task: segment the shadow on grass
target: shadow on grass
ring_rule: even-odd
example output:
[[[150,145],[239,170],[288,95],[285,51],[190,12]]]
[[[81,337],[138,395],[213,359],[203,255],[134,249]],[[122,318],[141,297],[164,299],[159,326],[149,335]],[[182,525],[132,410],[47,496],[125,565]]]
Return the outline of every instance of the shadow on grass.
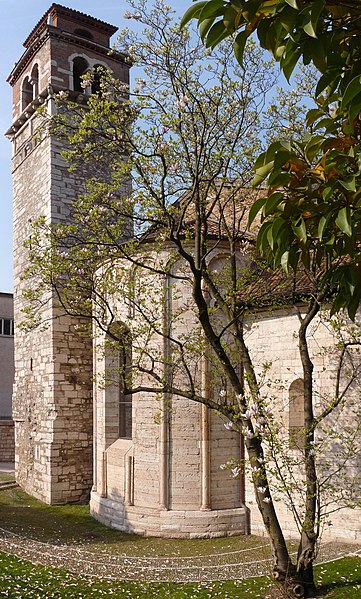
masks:
[[[45,542],[58,543],[100,543],[119,543],[126,542],[140,538],[133,535],[124,534],[104,526],[91,517],[89,513],[89,506],[83,505],[50,506],[29,496],[18,488],[0,491],[0,527],[21,535]]]
[[[336,598],[341,597],[353,597],[357,598],[361,597],[361,572],[358,580],[345,582],[340,581],[328,584],[318,588],[317,593],[317,597],[322,597],[327,596]],[[352,595],[350,594],[349,591],[353,591],[358,594]],[[346,594],[346,592],[349,588],[349,590]],[[331,596],[330,593],[334,593]],[[339,591],[340,593],[335,592]]]
[[[317,597],[329,597],[335,599],[342,597],[346,597],[352,599],[358,599],[361,595],[361,561],[360,557],[349,556],[326,564],[322,566],[318,566],[316,570],[322,573],[318,585]]]
[[[251,555],[256,545],[258,553],[261,544],[263,553],[261,557],[266,558],[270,555],[269,545],[266,540],[252,536],[242,537],[226,537],[214,539],[179,539],[147,537],[125,533],[106,527],[90,516],[88,505],[77,505],[50,506],[31,497],[19,488],[8,490],[0,492],[0,528],[7,530],[33,540],[55,544],[87,545],[88,549],[98,549],[116,553],[122,552],[130,556],[186,556],[209,555],[241,549],[249,549]]]

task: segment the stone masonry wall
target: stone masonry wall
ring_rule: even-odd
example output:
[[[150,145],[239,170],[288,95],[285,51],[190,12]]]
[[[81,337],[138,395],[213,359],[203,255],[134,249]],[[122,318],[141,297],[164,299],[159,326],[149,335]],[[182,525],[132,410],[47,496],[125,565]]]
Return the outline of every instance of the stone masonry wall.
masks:
[[[285,447],[289,443],[287,432],[289,421],[289,388],[293,381],[302,378],[302,368],[298,352],[296,334],[299,324],[297,314],[291,310],[279,310],[272,313],[257,314],[255,318],[250,320],[246,337],[254,362],[259,366],[268,362],[271,366],[266,379],[272,383],[269,392],[273,397],[270,405],[285,427]],[[315,414],[319,413],[321,404],[325,399],[334,397],[335,371],[336,356],[334,331],[329,324],[327,316],[323,316],[311,326],[309,334],[310,350],[314,364],[315,398]],[[323,529],[323,540],[361,541],[361,526],[360,509],[347,509],[336,512],[327,517]],[[251,532],[257,534],[264,534],[265,530],[257,508],[252,486],[248,477],[247,481],[246,504],[251,510]],[[298,537],[297,529],[292,515],[283,501],[279,500],[275,506],[287,538]],[[353,476],[356,471],[360,472],[360,455],[358,454],[343,467],[335,478],[342,480],[341,485],[347,486],[347,474]],[[343,426],[344,421],[352,422],[353,413],[351,408],[338,417],[336,421],[330,420],[328,426]],[[358,401],[360,381],[351,390],[350,400],[354,396]],[[289,449],[290,456],[297,457],[299,449]],[[337,448],[333,454],[324,458],[330,458],[331,465],[337,455]],[[282,381],[281,388],[275,381]],[[327,465],[327,475],[331,471]]]
[[[71,501],[85,501],[89,495],[92,479],[91,445],[92,439],[91,379],[92,363],[89,342],[78,336],[75,326],[77,321],[57,315],[49,292],[47,306],[42,315],[44,320],[48,322],[48,328],[25,332],[17,327],[15,338],[15,362],[16,374],[13,403],[15,427],[17,480],[24,489],[33,495],[49,503],[63,503]],[[16,150],[13,161],[14,198],[15,277],[14,309],[16,322],[20,323],[24,318],[22,310],[25,306],[23,291],[30,282],[21,281],[21,276],[27,265],[27,252],[22,244],[31,236],[30,226],[42,213],[53,222],[58,222],[68,217],[70,205],[77,182],[69,173],[60,154],[61,149],[58,143],[46,136],[41,140],[34,136],[37,126],[37,117],[33,116],[16,135]]]
[[[209,411],[208,435],[203,430],[206,415],[200,404],[181,397],[164,398],[152,393],[141,392],[134,395],[132,400],[133,430],[131,439],[116,438],[119,418],[119,390],[115,384],[102,385],[106,368],[111,362],[103,349],[104,337],[95,330],[95,353],[94,362],[96,377],[94,392],[95,424],[95,480],[90,503],[91,512],[99,521],[118,529],[139,534],[174,537],[205,537],[245,533],[248,529],[246,508],[241,504],[240,481],[230,477],[229,470],[223,470],[219,467],[231,457],[239,457],[240,436],[225,429],[223,419]],[[146,282],[141,278],[148,300],[162,319],[163,283],[161,277],[149,275]],[[113,307],[119,319],[127,326],[136,327],[137,313],[129,320],[129,307],[117,299],[117,304]],[[191,313],[183,320],[172,319],[173,335],[189,332],[192,321]],[[165,350],[162,338],[154,334],[147,348],[153,348],[155,352]],[[176,310],[180,295],[177,287],[173,286],[168,308]],[[182,301],[191,301],[191,290],[183,288]],[[152,381],[139,376],[139,383],[152,385]],[[199,376],[199,364],[194,364],[195,376]],[[135,346],[142,343],[134,333]],[[203,469],[209,459],[209,470],[206,474]],[[202,456],[205,443],[207,454]]]

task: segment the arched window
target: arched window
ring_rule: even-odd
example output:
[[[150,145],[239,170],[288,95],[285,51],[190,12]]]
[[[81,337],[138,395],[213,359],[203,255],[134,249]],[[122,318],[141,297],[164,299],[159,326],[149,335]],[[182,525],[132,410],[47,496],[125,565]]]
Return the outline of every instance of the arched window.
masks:
[[[106,354],[105,391],[106,397],[105,416],[107,421],[106,428],[111,434],[107,442],[112,442],[117,438],[123,438],[128,439],[132,438],[132,395],[124,392],[131,387],[132,369],[132,343],[130,330],[122,322],[115,322],[111,326],[106,338]]]
[[[74,30],[74,33],[77,35],[90,40],[93,40],[94,38],[92,34],[92,33],[85,29],[82,29],[78,28]]]
[[[304,446],[304,391],[304,383],[303,379],[297,379],[289,386],[289,446],[293,449],[302,449]]]
[[[74,91],[84,92],[82,85],[82,76],[88,71],[89,67],[88,62],[82,57],[76,57],[73,61],[73,87]]]
[[[28,105],[32,102],[33,98],[33,88],[30,82],[29,77],[25,77],[22,84],[21,95],[21,103],[22,111],[24,111]]]
[[[32,86],[32,94],[33,98],[31,99],[36,99],[39,93],[39,71],[38,66],[39,65],[35,64],[32,70],[31,74],[30,83]]]

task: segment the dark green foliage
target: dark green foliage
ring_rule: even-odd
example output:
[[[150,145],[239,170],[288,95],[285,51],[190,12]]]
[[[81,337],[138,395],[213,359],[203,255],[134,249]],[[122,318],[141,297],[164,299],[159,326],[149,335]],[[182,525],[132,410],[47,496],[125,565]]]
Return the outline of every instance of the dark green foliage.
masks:
[[[331,0],[243,0],[222,2],[212,0],[206,3],[197,3],[183,16],[183,24],[193,18],[197,19],[201,36],[207,46],[215,47],[219,38],[238,33],[232,42],[236,57],[242,65],[245,42],[253,33],[257,34],[260,45],[270,51],[288,80],[301,59],[305,65],[312,63],[319,73],[315,94],[316,108],[309,111],[307,117],[308,135],[301,143],[291,139],[286,143],[274,143],[256,160],[254,185],[259,185],[267,180],[268,200],[254,208],[252,217],[259,207],[262,212],[263,224],[259,233],[258,245],[260,250],[278,265],[296,270],[300,260],[313,275],[318,272],[324,290],[333,294],[332,313],[345,307],[353,320],[361,300],[361,257],[360,253],[361,231],[361,161],[360,157],[361,67],[360,37],[361,29],[361,4],[356,0],[338,3]]]

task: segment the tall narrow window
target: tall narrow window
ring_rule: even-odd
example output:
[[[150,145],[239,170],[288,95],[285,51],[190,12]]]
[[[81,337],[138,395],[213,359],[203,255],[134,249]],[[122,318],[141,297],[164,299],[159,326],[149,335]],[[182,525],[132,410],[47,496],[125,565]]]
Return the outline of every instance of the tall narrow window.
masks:
[[[124,392],[127,389],[131,388],[132,380],[132,346],[131,337],[129,329],[123,327],[120,337],[119,362],[119,438],[132,438],[132,395]]]
[[[82,86],[82,77],[88,70],[89,66],[86,60],[82,57],[76,57],[73,61],[73,85],[74,91],[83,92],[84,90]]]
[[[105,359],[104,384],[104,429],[106,445],[110,445],[120,438],[128,439],[132,439],[132,395],[125,392],[131,388],[132,370],[132,343],[130,331],[122,322],[113,322],[109,329],[105,339],[104,354]]]
[[[289,445],[291,449],[302,449],[304,446],[304,428],[305,424],[304,417],[304,383],[303,379],[297,379],[289,386]]]
[[[30,83],[32,86],[32,95],[33,99],[36,99],[39,93],[39,73],[38,66],[39,65],[35,64],[32,70],[31,75]]]
[[[32,102],[33,98],[33,89],[29,79],[29,77],[25,77],[22,84],[21,97],[21,101],[22,111],[24,111],[28,105]]]

